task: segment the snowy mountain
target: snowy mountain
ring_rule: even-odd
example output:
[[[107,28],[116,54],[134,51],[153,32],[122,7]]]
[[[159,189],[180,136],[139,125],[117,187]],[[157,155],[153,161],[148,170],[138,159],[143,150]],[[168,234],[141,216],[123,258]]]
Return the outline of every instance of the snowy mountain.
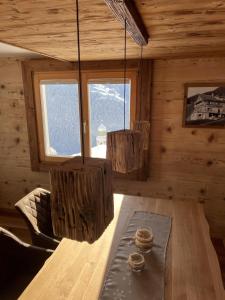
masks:
[[[73,84],[47,84],[45,86],[46,102],[49,138],[49,146],[57,152],[57,154],[64,155],[70,155],[80,152],[80,139],[79,116],[78,93],[77,85]],[[123,100],[124,88],[123,84],[89,84],[89,108],[91,136],[91,144],[93,148],[96,144],[97,129],[102,122],[109,132],[123,128],[124,118],[124,102]],[[130,97],[129,92],[129,86],[127,83],[126,90],[126,115],[129,116],[129,101]],[[126,127],[128,127],[129,121],[129,117],[126,118]]]

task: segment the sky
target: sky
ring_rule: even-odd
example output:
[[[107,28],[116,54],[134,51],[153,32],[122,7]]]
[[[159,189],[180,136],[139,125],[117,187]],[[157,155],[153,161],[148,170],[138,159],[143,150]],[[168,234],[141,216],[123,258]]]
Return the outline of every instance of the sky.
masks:
[[[211,87],[188,87],[188,95],[186,96],[190,97],[193,96],[197,94],[205,93],[206,92],[215,90],[218,87],[209,86]]]

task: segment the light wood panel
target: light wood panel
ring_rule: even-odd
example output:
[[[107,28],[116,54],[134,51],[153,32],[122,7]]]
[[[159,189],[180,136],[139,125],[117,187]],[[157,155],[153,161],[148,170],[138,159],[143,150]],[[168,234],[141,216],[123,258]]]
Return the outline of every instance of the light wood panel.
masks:
[[[189,201],[191,199],[204,203],[206,215],[209,221],[211,231],[214,235],[225,236],[225,134],[225,130],[212,128],[182,128],[182,121],[184,94],[184,83],[193,82],[225,82],[225,58],[202,58],[195,59],[155,60],[153,68],[153,83],[151,113],[150,157],[149,172],[149,180],[146,184],[117,181],[115,185],[115,189],[120,192],[131,194],[150,196],[171,199],[181,199]]]
[[[32,98],[32,92],[27,84],[25,80],[26,90],[23,89],[21,62],[16,60],[8,59],[0,59],[0,163],[1,167],[0,178],[0,207],[9,208],[13,208],[15,203],[26,194],[36,187],[41,187],[49,189],[49,177],[47,172],[32,172],[31,167],[30,156],[38,165],[38,155],[35,150],[35,146],[38,142],[35,134],[30,134],[29,139],[33,142],[33,146],[30,151],[29,146],[26,116],[24,93],[26,92],[28,96]],[[40,72],[49,71],[51,68],[58,71],[74,70],[74,64],[52,60],[34,61],[32,60],[25,64],[30,71],[27,76],[31,76],[31,72],[35,70]],[[150,75],[147,80],[143,80],[144,91],[141,95],[141,99],[136,101],[142,101],[141,119],[149,119],[150,109]],[[105,69],[106,64],[99,62],[87,62],[82,65],[82,69],[87,70]],[[107,70],[119,70],[123,69],[123,61],[118,61],[107,64]],[[34,103],[30,100],[27,104],[29,117],[35,119]],[[138,61],[129,61],[127,66],[133,70],[137,70]],[[143,72],[150,72],[151,68],[151,62],[147,61],[144,64]],[[136,111],[136,117],[139,117],[140,112]],[[146,168],[148,159],[146,152]],[[29,127],[33,127],[32,122],[30,122]],[[149,100],[145,103],[145,99]],[[138,111],[140,106],[138,103]],[[27,81],[29,78],[25,78]]]
[[[101,238],[91,245],[65,239],[61,243],[20,297],[21,300],[32,299],[34,300],[57,299],[97,300],[104,281],[104,277],[105,273],[108,268],[122,233],[124,232],[129,219],[135,210],[143,210],[172,216],[172,228],[167,255],[166,263],[165,292],[165,300],[189,299],[194,300],[220,300],[224,299],[224,291],[218,261],[210,239],[208,227],[201,205],[194,202],[171,201],[167,201],[156,199],[137,197],[125,197],[124,200],[122,195],[115,195],[115,216],[113,221],[105,231]]]
[[[149,58],[197,56],[223,54],[225,45],[225,2],[216,0],[209,1],[201,0],[197,1],[193,0],[172,1],[166,0],[155,1],[143,0],[139,1],[135,0],[136,5],[142,17],[144,23],[151,38],[150,42],[144,51],[144,56]],[[39,1],[27,1],[23,0],[11,1],[7,0],[1,3],[0,16],[0,40],[12,44],[39,52],[49,56],[72,61],[76,60],[75,9],[75,2],[71,0],[62,1],[58,0],[50,1],[45,0]],[[119,59],[123,57],[123,29],[103,0],[96,0],[92,1],[82,0],[80,4],[81,28],[81,60]],[[139,57],[140,53],[139,47],[128,37],[128,57],[133,58]]]
[[[155,61],[154,65],[152,87],[152,113],[150,143],[151,145],[148,171],[150,177],[148,182],[132,182],[121,180],[117,180],[114,185],[114,190],[122,193],[157,197],[168,200],[175,199],[181,199],[186,201],[193,200],[205,203],[205,211],[213,234],[219,236],[225,236],[225,160],[224,156],[225,150],[225,129],[214,129],[182,128],[182,116],[184,91],[183,84],[192,81],[206,81],[225,82],[225,58],[219,57],[215,58],[160,60]],[[0,60],[0,126],[0,161],[1,165],[0,180],[0,207],[12,208],[16,201],[35,187],[40,186],[48,189],[49,178],[47,173],[31,172],[25,111],[21,71],[19,62],[12,60]],[[149,114],[149,92],[141,97],[146,103],[146,109],[140,112],[145,120],[145,113]],[[44,66],[48,69],[53,63],[52,61],[41,65],[40,69]],[[99,63],[88,63],[95,68]],[[72,67],[70,63],[67,68]],[[55,67],[58,62],[54,62]],[[59,69],[61,64],[57,64]]]
[[[0,62],[0,162],[1,166],[0,177],[0,207],[13,208],[14,204],[22,197],[33,189],[38,186],[49,188],[49,181],[48,174],[45,174],[31,171],[29,150],[25,106],[22,77],[21,66],[19,61],[7,59],[1,59]]]

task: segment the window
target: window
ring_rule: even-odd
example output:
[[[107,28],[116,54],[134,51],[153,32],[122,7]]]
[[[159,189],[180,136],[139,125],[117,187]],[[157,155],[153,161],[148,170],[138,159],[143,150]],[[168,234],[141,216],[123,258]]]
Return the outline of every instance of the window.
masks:
[[[78,86],[78,80],[77,75],[74,71],[62,72],[38,72],[34,74],[34,85],[37,127],[38,134],[39,156],[41,162],[53,162],[62,161],[66,159],[80,154],[81,150],[80,137],[80,124]],[[82,75],[82,83],[85,130],[85,152],[88,156],[105,158],[106,154],[106,135],[107,131],[119,130],[124,128],[124,86],[123,71],[101,71],[97,72],[85,71]],[[128,71],[126,80],[125,123],[126,128],[130,128],[134,120],[135,112],[136,84],[137,71]]]
[[[67,159],[80,154],[81,150],[80,143],[80,120],[78,100],[78,81],[77,64],[50,59],[22,61],[23,78],[30,152],[31,167],[33,171],[48,171],[51,167],[59,164]],[[123,86],[124,78],[123,61],[114,61],[102,61],[82,62],[82,87],[83,96],[85,143],[85,155],[95,157],[104,157],[106,153],[106,131],[124,129],[123,104]],[[139,60],[127,60],[126,96],[126,110],[125,119],[126,127],[132,127],[136,117],[140,120],[149,121],[151,109],[151,80],[152,62],[144,59],[141,70]],[[141,169],[126,175],[114,174],[116,178],[122,178],[140,180],[148,179],[149,163],[148,155],[146,153]],[[137,79],[142,77],[142,85]],[[137,92],[140,87],[141,91]]]
[[[90,156],[94,157],[105,158],[106,156],[106,132],[124,129],[124,83],[123,72],[103,72],[93,73],[87,72],[84,76],[87,92],[89,115],[89,132]],[[126,88],[125,111],[125,128],[131,128],[134,120],[135,110],[136,82],[136,74],[133,72],[127,72]]]

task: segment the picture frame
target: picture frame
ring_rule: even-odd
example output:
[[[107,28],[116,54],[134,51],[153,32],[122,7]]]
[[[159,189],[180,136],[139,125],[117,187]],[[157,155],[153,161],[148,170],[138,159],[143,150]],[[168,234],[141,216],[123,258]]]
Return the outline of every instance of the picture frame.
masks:
[[[208,83],[204,82],[204,83],[198,82],[200,83],[186,83],[184,86],[184,98],[183,121],[183,127],[192,127],[215,128],[225,128],[225,83],[212,82]]]

